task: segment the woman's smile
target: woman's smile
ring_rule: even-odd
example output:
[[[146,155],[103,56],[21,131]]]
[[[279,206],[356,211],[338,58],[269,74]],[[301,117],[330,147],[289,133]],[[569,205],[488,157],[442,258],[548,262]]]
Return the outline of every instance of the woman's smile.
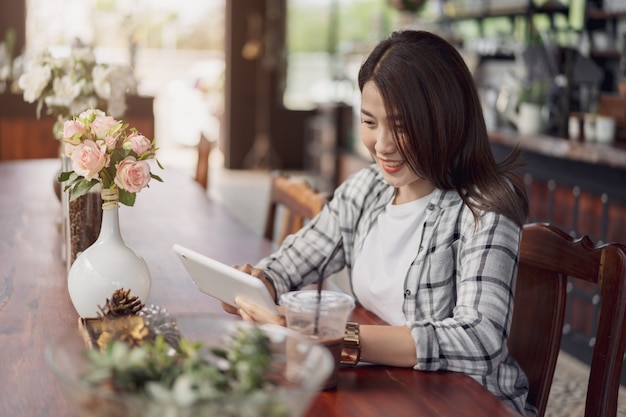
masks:
[[[379,159],[381,168],[386,172],[390,174],[393,174],[399,172],[404,166],[404,162],[402,161],[398,161],[386,160],[381,158],[377,158]]]

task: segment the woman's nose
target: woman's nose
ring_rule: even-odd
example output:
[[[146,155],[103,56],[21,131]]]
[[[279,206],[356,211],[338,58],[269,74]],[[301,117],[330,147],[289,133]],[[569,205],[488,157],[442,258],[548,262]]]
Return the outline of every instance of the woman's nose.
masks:
[[[396,149],[396,145],[391,130],[385,129],[380,131],[376,138],[376,142],[374,147],[377,153],[383,155],[387,155],[395,153]]]

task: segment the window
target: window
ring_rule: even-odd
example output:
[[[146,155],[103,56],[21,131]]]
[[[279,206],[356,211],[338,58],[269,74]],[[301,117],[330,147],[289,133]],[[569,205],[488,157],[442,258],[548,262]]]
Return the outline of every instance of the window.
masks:
[[[27,53],[34,54],[49,47],[60,53],[76,42],[94,46],[99,60],[109,62],[133,63],[145,93],[154,94],[163,83],[163,78],[178,77],[198,62],[216,57],[223,58],[224,16],[224,1],[207,0],[203,1],[191,0],[95,0],[27,0]]]
[[[155,129],[161,147],[171,141],[186,145],[196,145],[200,132],[215,128],[216,113],[221,112],[223,97],[225,0],[47,0],[27,0],[27,58],[47,48],[55,54],[68,54],[70,46],[78,42],[93,46],[98,62],[131,64],[139,84],[137,93],[155,97]]]
[[[376,44],[393,30],[402,27],[402,18],[408,17],[391,6],[388,0],[287,0],[287,76],[284,100],[285,106],[292,109],[312,109],[317,103],[330,102],[353,102],[356,89],[356,77],[362,60]],[[410,20],[416,15],[409,15]]]

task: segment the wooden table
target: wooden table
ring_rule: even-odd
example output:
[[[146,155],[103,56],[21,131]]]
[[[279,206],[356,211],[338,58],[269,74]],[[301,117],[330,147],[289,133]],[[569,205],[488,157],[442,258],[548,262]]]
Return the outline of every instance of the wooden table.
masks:
[[[56,226],[61,207],[54,194],[52,185],[58,165],[56,159],[0,162],[0,416],[23,417],[64,417],[72,415],[58,384],[45,362],[44,349],[49,342],[67,330],[76,327],[78,317],[72,306],[67,290],[64,265],[60,258],[60,235]],[[231,264],[254,261],[271,251],[271,244],[235,221],[219,206],[210,201],[202,189],[189,178],[172,168],[158,173],[166,182],[156,183],[139,194],[134,208],[120,208],[120,224],[125,241],[144,257],[151,271],[153,281],[151,294],[147,303],[160,305],[175,314],[193,312],[222,313],[220,305],[196,289],[171,249],[173,243],[179,243]],[[341,369],[337,390],[320,393],[307,416],[426,416],[513,416],[517,415],[472,379],[462,374],[426,373],[408,369],[368,366]],[[359,309],[354,315],[360,322],[375,321],[375,317]]]

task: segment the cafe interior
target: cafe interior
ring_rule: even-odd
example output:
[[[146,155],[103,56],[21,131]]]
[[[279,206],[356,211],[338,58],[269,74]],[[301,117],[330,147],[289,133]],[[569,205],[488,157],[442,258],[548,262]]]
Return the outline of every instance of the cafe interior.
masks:
[[[58,179],[67,166],[58,132],[71,116],[43,96],[43,85],[36,96],[29,94],[27,80],[47,58],[48,64],[86,53],[94,57],[93,65],[119,71],[123,107],[114,116],[152,141],[150,190],[120,196],[121,205],[117,224],[126,243],[145,259],[149,283],[142,302],[178,313],[223,314],[220,304],[198,290],[171,248],[177,242],[230,265],[251,263],[269,254],[287,237],[316,216],[341,183],[373,161],[359,138],[360,96],[356,78],[361,62],[380,40],[397,30],[412,29],[434,32],[457,47],[475,79],[493,155],[501,161],[515,148],[521,148],[525,164],[519,171],[529,198],[529,218],[523,230],[512,328],[508,347],[529,377],[532,401],[541,416],[626,416],[626,370],[622,370],[626,335],[626,0],[180,0],[175,2],[147,0],[2,0],[0,7],[0,375],[0,416],[67,416],[80,399],[51,361],[50,344],[65,331],[81,327],[92,314],[79,311],[71,287],[72,271],[103,232],[106,212],[98,204],[81,226],[71,218],[72,201]],[[328,416],[518,416],[473,380],[460,374],[358,366],[340,369],[338,386],[303,400],[302,410],[285,415]],[[327,283],[337,291],[351,292],[344,270]],[[382,323],[374,314],[355,310],[352,319],[368,323]],[[74,85],[97,82],[95,69],[91,80],[73,79]],[[109,114],[115,89],[111,82],[107,95]],[[82,110],[107,102],[98,97]],[[72,238],[93,228],[92,236]]]

